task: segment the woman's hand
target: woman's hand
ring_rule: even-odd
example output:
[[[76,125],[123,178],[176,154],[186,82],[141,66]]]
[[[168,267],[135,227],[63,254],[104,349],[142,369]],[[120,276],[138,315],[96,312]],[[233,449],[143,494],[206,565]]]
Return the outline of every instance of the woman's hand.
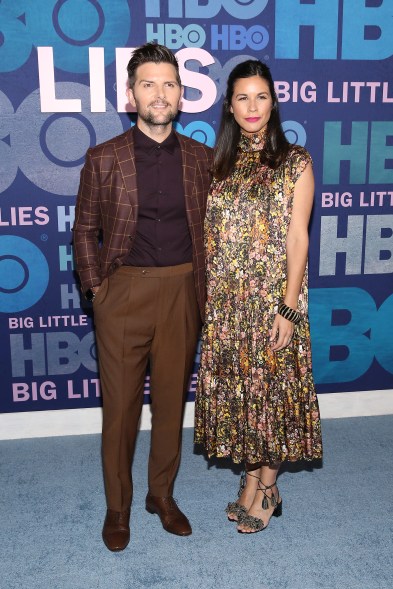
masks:
[[[294,330],[294,324],[277,313],[275,317],[272,329],[270,335],[271,348],[274,352],[282,349],[289,345],[290,341],[291,342]]]

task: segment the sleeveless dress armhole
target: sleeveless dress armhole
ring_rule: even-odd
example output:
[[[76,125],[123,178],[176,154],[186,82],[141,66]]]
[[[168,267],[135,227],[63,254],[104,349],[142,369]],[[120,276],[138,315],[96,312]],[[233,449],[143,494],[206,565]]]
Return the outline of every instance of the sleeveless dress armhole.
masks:
[[[308,164],[311,163],[313,166],[313,161],[311,156],[308,151],[304,148],[298,145],[294,145],[291,150],[288,157],[288,164],[290,179],[293,184],[298,180]]]

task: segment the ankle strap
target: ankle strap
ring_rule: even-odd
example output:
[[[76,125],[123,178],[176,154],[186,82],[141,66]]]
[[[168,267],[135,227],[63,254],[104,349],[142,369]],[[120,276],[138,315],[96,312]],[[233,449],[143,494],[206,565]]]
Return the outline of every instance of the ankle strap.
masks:
[[[248,471],[246,470],[244,474],[250,476],[259,480],[260,480],[258,476],[251,473],[254,471]]]
[[[262,492],[264,496],[262,502],[262,509],[267,510],[269,507],[269,500],[271,505],[274,509],[277,505],[279,496],[279,492],[277,496],[277,498],[272,491],[272,493],[271,497],[267,495],[266,491],[273,489],[273,487],[277,487],[276,482],[276,480],[273,484],[269,485],[265,485],[259,478],[258,485],[258,489]],[[278,487],[277,490],[278,492]]]
[[[276,484],[276,480],[273,484],[269,485],[265,485],[259,478],[259,482],[258,486],[259,490],[269,490],[273,488],[274,486],[278,486]],[[261,489],[261,484],[264,487],[262,488]]]
[[[241,476],[239,489],[238,494],[238,498],[241,495],[246,485],[246,476],[248,475],[254,478],[258,479],[258,485],[260,481],[260,480],[258,476],[251,474],[251,472],[245,470],[242,474]]]

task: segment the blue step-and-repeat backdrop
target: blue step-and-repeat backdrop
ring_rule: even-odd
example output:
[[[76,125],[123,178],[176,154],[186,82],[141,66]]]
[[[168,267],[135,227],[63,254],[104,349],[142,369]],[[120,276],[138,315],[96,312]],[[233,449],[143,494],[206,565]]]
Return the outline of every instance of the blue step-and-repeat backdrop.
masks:
[[[282,120],[289,140],[306,146],[313,156],[316,179],[315,204],[311,227],[310,270],[310,316],[312,327],[314,373],[319,393],[393,388],[393,75],[393,0],[33,0],[1,0],[0,5],[0,335],[1,364],[0,413],[99,406],[100,390],[91,307],[81,299],[73,264],[71,229],[80,172],[87,148],[120,133],[134,123],[125,101],[126,67],[132,49],[150,39],[168,45],[178,56],[186,96],[176,125],[178,131],[213,146],[219,122],[221,104],[228,74],[239,61],[258,57],[271,67],[281,105]],[[194,373],[188,398],[193,399]]]

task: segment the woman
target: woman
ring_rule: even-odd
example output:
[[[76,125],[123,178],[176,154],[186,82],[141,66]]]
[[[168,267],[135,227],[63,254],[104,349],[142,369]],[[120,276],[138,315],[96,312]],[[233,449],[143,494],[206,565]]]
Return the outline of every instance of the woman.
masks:
[[[241,481],[238,500],[229,504],[226,510],[229,519],[237,522],[238,532],[251,533],[266,528],[272,515],[281,516],[282,501],[275,481],[282,461],[322,458],[322,445],[318,404],[312,376],[309,326],[307,315],[307,283],[308,225],[313,202],[314,184],[311,157],[305,149],[288,143],[281,127],[276,94],[269,68],[259,61],[249,60],[236,66],[229,77],[213,168],[214,179],[210,192],[205,227],[208,297],[196,398],[196,419],[195,442],[204,444],[209,456],[230,457],[235,463],[244,462],[246,472]]]

